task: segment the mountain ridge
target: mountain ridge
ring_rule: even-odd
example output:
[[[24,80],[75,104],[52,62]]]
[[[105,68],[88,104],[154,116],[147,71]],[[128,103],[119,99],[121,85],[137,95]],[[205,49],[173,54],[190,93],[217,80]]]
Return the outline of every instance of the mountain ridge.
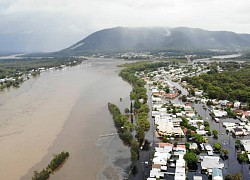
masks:
[[[58,53],[72,55],[80,55],[98,53],[126,52],[129,51],[147,51],[177,49],[187,50],[190,49],[218,49],[235,50],[239,50],[250,47],[250,34],[238,34],[234,32],[228,31],[209,31],[198,28],[176,27],[178,28],[160,27],[115,27],[97,31],[91,34],[82,40],[74,44],[68,48],[62,50],[57,52]]]

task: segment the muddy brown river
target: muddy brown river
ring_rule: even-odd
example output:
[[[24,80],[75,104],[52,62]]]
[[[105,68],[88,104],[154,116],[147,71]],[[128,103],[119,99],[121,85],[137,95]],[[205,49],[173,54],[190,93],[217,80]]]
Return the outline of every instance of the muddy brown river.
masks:
[[[116,132],[113,123],[112,118],[107,108],[107,103],[110,102],[117,104],[123,112],[125,107],[130,107],[129,94],[132,87],[118,76],[120,69],[116,66],[124,61],[108,59],[90,59],[85,61],[79,66],[56,71],[48,71],[43,73],[38,77],[26,81],[17,89],[11,89],[0,92],[0,179],[9,180],[23,179],[21,180],[31,179],[32,175],[35,170],[40,171],[45,168],[51,159],[53,154],[66,150],[70,153],[70,157],[59,171],[56,172],[49,177],[53,180],[72,179],[76,180],[85,179],[123,179],[126,174],[125,169],[129,164],[129,159],[130,153],[128,148],[122,144],[118,136],[112,136],[100,138],[100,134],[104,134]]]

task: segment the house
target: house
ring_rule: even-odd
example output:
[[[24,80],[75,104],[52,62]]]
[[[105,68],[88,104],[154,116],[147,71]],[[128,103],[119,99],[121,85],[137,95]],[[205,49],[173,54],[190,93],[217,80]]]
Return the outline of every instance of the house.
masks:
[[[226,122],[221,123],[224,125],[222,126],[226,128],[226,129],[230,127],[232,128],[236,127],[236,123]]]
[[[192,111],[193,110],[191,106],[189,106],[185,105],[184,108],[185,111]]]
[[[221,100],[220,102],[221,106],[226,106],[229,101],[227,100]]]
[[[176,165],[175,174],[175,178],[173,179],[178,180],[184,180],[186,179],[185,166],[186,166],[185,161],[183,158],[183,155],[181,154],[179,154],[179,159],[176,160]],[[180,145],[181,148],[185,147],[185,145]]]
[[[168,158],[168,153],[163,153],[157,152],[156,151],[155,156],[153,159],[153,163],[156,164],[163,165],[167,165],[167,160],[169,157]]]
[[[155,103],[162,103],[162,99],[158,97],[152,97],[152,102]]]
[[[242,109],[246,109],[247,107],[247,103],[241,103],[240,108]]]
[[[202,98],[201,101],[201,103],[205,104],[205,102],[206,104],[208,100],[204,98]]]
[[[151,170],[150,171],[150,177],[157,178],[163,178],[164,177],[164,173],[162,172],[158,169],[153,169]]]
[[[213,112],[215,116],[215,117],[219,118],[225,116],[227,116],[227,112],[225,111],[217,110],[213,110]]]
[[[166,165],[167,163],[167,159],[170,158],[171,154],[169,153],[172,151],[173,145],[169,143],[158,143],[157,146],[159,147],[155,147],[155,152],[153,160],[154,165],[155,164],[162,165]]]
[[[202,176],[195,176],[194,175],[193,180],[202,180],[203,179]]]
[[[234,103],[233,105],[233,102],[229,102],[225,105],[230,108],[233,107]]]
[[[201,90],[197,90],[199,91],[195,91],[195,96],[202,96],[203,91]]]
[[[240,116],[244,114],[243,113],[244,111],[239,109],[235,109],[234,111],[233,109],[233,112]]]
[[[198,124],[201,123],[199,124],[204,124],[204,120],[196,119],[188,119],[189,124],[193,126],[198,127],[197,123]],[[193,116],[193,118],[194,118],[194,117]]]
[[[249,155],[250,153],[250,139],[242,139],[244,140],[240,140],[240,142],[244,149]]]
[[[204,143],[204,147],[206,151],[213,151],[213,150],[212,146],[208,143]]]
[[[202,136],[206,135],[206,131],[204,130],[198,130],[197,128],[196,132],[197,134]]]
[[[176,113],[177,118],[178,117],[182,117],[183,115],[181,111],[180,113]]]
[[[234,106],[233,104],[234,108],[239,108],[241,103],[239,102],[234,102]]]
[[[173,144],[169,143],[160,142],[155,144],[159,147],[165,148],[164,149],[166,148],[171,150],[170,151],[172,150],[173,146]]]
[[[218,99],[213,99],[212,101],[214,105],[218,105],[219,103],[220,102],[216,100]]]
[[[220,157],[214,156],[200,156],[201,161],[201,165],[202,171],[208,173],[208,175],[212,175],[212,172],[213,168],[221,169],[224,168],[224,164],[222,163],[220,163]]]
[[[195,114],[193,110],[189,110],[191,111],[186,111],[186,116],[191,118],[196,116],[195,115]]]
[[[178,144],[175,148],[174,146],[173,149],[175,152],[175,154],[186,154],[186,147],[187,146]]]
[[[158,111],[152,111],[152,117],[153,119],[156,115],[159,116],[160,112]]]
[[[192,145],[191,143],[189,149],[191,149],[195,150],[199,147],[198,146],[196,143],[192,143]]]
[[[244,111],[243,114],[244,117],[250,117],[250,111]]]
[[[181,124],[182,120],[181,118],[173,118],[172,120],[174,127],[180,127],[180,122]]]
[[[232,133],[236,136],[239,136],[244,135],[244,132],[242,128],[237,127],[232,129]]]
[[[155,123],[157,126],[157,131],[160,136],[177,136],[181,137],[179,136],[184,136],[183,129],[182,131],[181,127],[174,127],[172,120],[172,118],[157,118],[157,120],[155,116]]]
[[[210,157],[211,156],[213,155],[213,150],[212,146],[208,143],[204,143],[204,147]]]
[[[179,94],[177,93],[167,93],[169,94],[164,94],[164,97],[169,99],[173,99],[177,97],[178,97]]]
[[[161,166],[163,165],[159,164],[152,164],[152,169],[161,170]]]

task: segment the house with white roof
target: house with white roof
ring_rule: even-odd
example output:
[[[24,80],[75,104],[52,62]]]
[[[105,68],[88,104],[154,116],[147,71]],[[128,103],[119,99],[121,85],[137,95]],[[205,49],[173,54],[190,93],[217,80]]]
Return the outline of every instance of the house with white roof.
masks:
[[[184,136],[184,133],[181,127],[175,127],[173,123],[173,117],[170,117],[170,115],[166,113],[163,115],[156,115],[155,118],[155,123],[157,131],[160,136],[173,136],[171,135],[178,136]]]
[[[221,100],[220,103],[221,106],[226,106],[229,101],[227,100]]]
[[[192,145],[191,143],[189,149],[191,149],[195,150],[199,147],[198,146],[196,143],[192,143]]]
[[[195,176],[194,175],[193,180],[202,180],[202,176]]]
[[[177,180],[184,180],[186,179],[185,164],[186,166],[185,161],[183,158],[183,155],[185,154],[179,154],[179,159],[177,160],[176,161],[175,177],[174,179]]]
[[[195,96],[202,96],[203,91],[202,90],[199,90],[195,91]]]
[[[219,118],[220,117],[227,116],[227,112],[225,111],[217,110],[213,110],[213,112],[215,116],[215,117]]]
[[[249,154],[250,154],[250,139],[244,139],[240,140],[240,142],[242,145],[245,151]]]
[[[240,108],[241,103],[239,102],[234,102],[234,106],[233,104],[234,108]]]
[[[208,173],[210,175],[212,175],[212,172],[213,168],[222,169],[224,168],[224,164],[222,163],[220,163],[220,157],[214,156],[200,156],[201,161],[201,165],[202,171],[204,171]]]
[[[179,144],[175,147],[173,147],[174,153],[175,155],[179,155],[179,158],[181,156],[183,160],[183,155],[186,154],[186,146],[184,145]]]

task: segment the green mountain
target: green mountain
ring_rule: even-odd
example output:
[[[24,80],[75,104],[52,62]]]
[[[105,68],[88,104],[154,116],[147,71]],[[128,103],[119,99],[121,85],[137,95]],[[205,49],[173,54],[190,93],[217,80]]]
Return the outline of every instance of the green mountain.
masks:
[[[139,28],[115,27],[115,28],[106,29],[96,32],[92,34],[68,48],[55,53],[57,54],[66,55],[83,55],[93,53],[107,53],[116,52],[139,51],[167,50],[176,49],[184,50],[199,49],[203,50],[208,49],[216,49],[237,50],[246,48],[250,47],[250,34],[238,34],[233,32],[223,31],[209,31],[196,28],[188,28],[184,27],[174,28],[163,28],[165,27],[147,28],[143,27]]]

